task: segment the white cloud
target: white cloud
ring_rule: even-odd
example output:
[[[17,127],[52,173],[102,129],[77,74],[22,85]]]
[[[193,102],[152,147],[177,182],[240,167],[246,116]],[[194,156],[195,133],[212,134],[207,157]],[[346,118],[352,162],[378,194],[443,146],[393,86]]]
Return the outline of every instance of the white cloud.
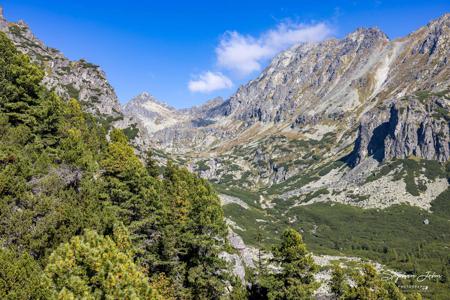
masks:
[[[323,40],[331,35],[332,29],[324,23],[320,23],[312,25],[285,23],[281,23],[274,29],[266,31],[257,38],[249,35],[243,35],[235,31],[225,33],[216,49],[217,61],[219,66],[227,69],[236,71],[242,75],[247,75],[254,71],[260,70],[262,62],[273,57],[279,52],[292,46],[304,42],[315,42]]]
[[[199,75],[197,79],[189,81],[188,86],[189,90],[193,92],[199,92],[206,93],[218,90],[230,88],[234,85],[231,80],[220,72],[214,72],[208,71]]]

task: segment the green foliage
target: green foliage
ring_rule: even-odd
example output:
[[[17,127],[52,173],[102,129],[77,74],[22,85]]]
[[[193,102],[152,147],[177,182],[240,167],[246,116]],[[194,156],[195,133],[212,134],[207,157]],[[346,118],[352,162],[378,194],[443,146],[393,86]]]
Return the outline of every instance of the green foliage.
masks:
[[[288,226],[301,230],[303,238],[309,249],[316,254],[355,256],[368,259],[382,263],[392,269],[412,274],[423,274],[429,271],[441,274],[443,265],[450,274],[450,267],[447,248],[450,242],[450,205],[449,188],[436,199],[432,203],[431,212],[406,205],[397,205],[382,210],[376,209],[364,209],[342,204],[318,203],[306,206],[291,207],[287,210],[277,211],[278,202],[287,201],[278,199],[271,200],[277,204],[274,208],[262,210],[253,205],[253,198],[245,197],[245,191],[237,196],[249,205],[248,209],[233,203],[224,206],[225,215],[244,230],[236,230],[247,244],[259,247],[267,247],[280,242],[281,231]],[[449,286],[436,281],[427,281],[428,289],[424,298],[429,299],[447,299],[446,291]],[[230,192],[222,186],[220,192],[225,193]],[[259,244],[257,236],[260,232],[262,236]],[[429,219],[429,225],[423,224],[425,219]]]
[[[40,83],[43,78],[44,73],[35,66],[31,64],[28,57],[19,53],[11,42],[4,33],[0,33],[0,58],[1,56],[0,65],[0,112],[5,114],[11,124],[15,126],[22,124],[32,127],[39,125],[39,119],[38,108],[43,95],[44,89],[40,87]]]
[[[29,62],[28,58],[18,52],[4,34],[0,34],[0,216],[1,265],[0,294],[4,298],[53,298],[48,295],[42,296],[51,289],[54,297],[66,299],[79,298],[149,299],[154,297],[150,285],[161,291],[164,299],[218,299],[226,296],[226,282],[239,286],[229,273],[227,264],[218,255],[226,249],[226,227],[218,197],[208,183],[183,169],[170,164],[161,172],[150,154],[144,166],[136,155],[124,131],[112,129],[107,143],[106,133],[114,117],[96,118],[84,112],[75,98],[66,103],[40,85],[44,73]],[[41,287],[37,275],[41,266],[45,267],[46,287]],[[17,263],[6,266],[4,262],[15,257]],[[127,227],[112,227],[119,219]],[[232,292],[238,297],[239,287]],[[27,285],[19,291],[19,284]]]
[[[153,157],[154,157],[153,152],[150,148],[146,153],[145,164],[145,166],[149,175],[153,177],[158,177],[160,174],[160,169],[156,161]]]
[[[203,180],[169,162],[164,172],[163,190],[169,194],[163,202],[164,219],[159,223],[155,225],[162,233],[148,251],[153,254],[148,258],[150,267],[153,272],[164,272],[172,278],[177,288],[178,297],[200,299],[217,299],[224,293],[225,289],[224,281],[227,277],[226,264],[219,256],[220,251],[224,249],[225,245],[226,228],[223,219],[223,214],[219,200],[210,186]]]
[[[365,264],[362,268],[361,272],[355,272],[351,279],[357,284],[353,286],[348,285],[348,280],[344,274],[343,270],[339,267],[334,268],[332,275],[332,290],[337,299],[350,300],[364,299],[371,300],[383,299],[390,300],[406,300],[405,296],[393,282],[389,282],[382,279],[376,269],[371,264]]]
[[[6,249],[0,249],[0,299],[48,299],[51,294],[49,289],[44,284],[41,278],[41,273],[42,271],[40,267],[28,253],[18,254],[13,251]]]
[[[106,183],[106,194],[109,201],[120,209],[119,215],[126,225],[139,221],[145,221],[150,222],[158,216],[153,213],[161,206],[159,187],[156,179],[148,175],[147,171],[134,152],[133,148],[128,144],[128,140],[121,130],[113,129],[110,135],[111,141],[107,147],[100,165],[104,171],[104,179]]]
[[[86,230],[83,235],[74,237],[67,243],[61,245],[52,253],[44,272],[44,277],[56,298],[71,299],[79,298],[88,299],[162,299],[151,288],[147,278],[142,271],[133,261],[127,240],[126,231],[118,230],[112,238],[99,235],[94,231]]]
[[[40,85],[43,74],[38,68],[30,63],[27,57],[19,53],[2,33],[0,51],[2,55],[0,62],[0,84],[2,88],[0,92],[0,180],[0,214],[3,224],[0,228],[0,234],[6,246],[28,252],[41,261],[60,243],[81,232],[83,228],[88,227],[103,231],[113,217],[109,212],[108,206],[99,201],[100,191],[96,186],[103,186],[102,182],[93,178],[96,167],[95,157],[104,138],[100,136],[95,123],[88,123],[75,100],[65,104],[54,94],[49,92]]]
[[[329,173],[333,169],[341,167],[343,164],[344,166],[344,162],[340,161],[335,161],[330,164],[327,165],[319,170],[318,175],[320,176],[324,176]]]
[[[313,258],[308,252],[300,234],[293,229],[286,229],[282,236],[281,244],[273,249],[273,261],[281,270],[267,276],[264,280],[264,286],[266,286],[268,291],[268,299],[284,299],[288,300],[301,299],[312,299],[314,291],[318,288],[318,284],[314,279],[314,274],[318,271],[318,267],[314,262]]]
[[[197,164],[197,170],[200,171],[206,171],[210,169],[210,168],[206,163],[205,161],[199,161]]]
[[[416,180],[422,172],[428,179],[433,180],[437,178],[445,178],[446,174],[443,166],[439,162],[431,160],[415,159],[399,159],[385,164],[378,172],[379,173],[371,174],[366,180],[367,182],[374,181],[386,175],[391,172],[394,172],[393,176],[394,180],[399,180],[403,179],[406,185],[406,191],[415,196],[419,196],[421,192],[426,191],[426,186],[419,181],[417,183]],[[394,171],[398,168],[401,168],[397,171]]]
[[[123,130],[125,135],[126,135],[129,140],[132,140],[138,136],[139,132],[139,128],[135,126],[137,125],[136,124],[132,124],[132,125],[128,127]]]
[[[416,92],[416,96],[421,103],[424,104],[427,102],[431,95],[429,91],[424,90],[422,91],[418,91]]]
[[[344,270],[338,265],[340,264],[336,264],[335,266],[334,264],[332,271],[332,275],[330,283],[330,287],[331,291],[336,297],[337,299],[341,299],[344,295],[348,293],[348,284],[347,286]]]

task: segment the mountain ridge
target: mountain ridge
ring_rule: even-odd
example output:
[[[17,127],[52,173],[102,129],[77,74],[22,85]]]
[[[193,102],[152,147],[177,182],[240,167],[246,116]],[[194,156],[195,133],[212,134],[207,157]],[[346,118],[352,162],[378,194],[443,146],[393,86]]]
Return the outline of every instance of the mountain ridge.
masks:
[[[271,197],[275,197],[275,191],[283,195],[290,191],[296,191],[296,180],[303,176],[307,182],[314,182],[312,191],[332,185],[316,180],[318,170],[331,168],[343,160],[352,170],[340,168],[332,182],[354,182],[361,181],[384,164],[395,159],[407,159],[412,156],[424,159],[436,159],[442,163],[448,162],[448,91],[450,76],[448,65],[450,42],[450,14],[446,14],[405,37],[391,40],[378,28],[359,28],[342,39],[332,39],[321,42],[301,44],[279,53],[257,78],[240,87],[228,100],[217,98],[197,107],[176,109],[156,99],[148,93],[142,93],[121,108],[114,91],[107,82],[104,73],[96,66],[84,61],[71,62],[58,51],[47,47],[37,40],[26,25],[6,22],[2,17],[0,29],[6,32],[23,52],[29,53],[35,61],[46,67],[47,75],[44,83],[66,98],[73,96],[80,99],[88,111],[97,114],[112,126],[124,129],[139,151],[143,152],[150,146],[156,148],[166,157],[171,157],[211,181],[246,189],[259,193],[268,189],[273,189]],[[404,97],[417,102],[418,111],[410,115],[398,114],[399,123],[392,121],[389,130],[376,129],[386,122],[390,107],[385,103],[395,103],[408,113],[413,107],[401,104]],[[377,159],[376,153],[382,153],[383,159]],[[377,133],[381,130],[383,138],[379,139]],[[423,205],[433,200],[426,198]],[[99,101],[92,101],[97,96]]]
[[[86,105],[87,111],[99,115],[119,116],[121,112],[121,108],[118,99],[112,86],[108,83],[105,73],[101,70],[99,66],[92,64],[83,59],[76,61],[70,61],[58,50],[48,47],[34,35],[29,27],[23,20],[16,23],[8,22],[3,15],[3,10],[0,11],[0,30],[6,33],[20,50],[30,56],[32,60],[46,70],[46,76],[43,83],[65,99],[72,98],[76,98]]]
[[[310,204],[320,201],[334,201],[366,208],[385,208],[402,202],[428,209],[432,201],[449,186],[447,181],[433,177],[424,181],[430,192],[417,191],[408,184],[403,186],[394,181],[400,175],[387,175],[372,183],[368,179],[371,174],[381,172],[382,167],[394,161],[415,159],[436,160],[444,165],[449,159],[449,103],[450,71],[448,67],[450,43],[450,15],[446,14],[404,37],[391,40],[379,29],[367,28],[358,29],[341,39],[331,39],[322,42],[298,45],[278,54],[259,76],[241,87],[230,98],[211,107],[195,118],[203,120],[197,127],[192,124],[193,117],[183,115],[183,120],[152,133],[151,138],[156,146],[182,161],[188,161],[189,167],[204,177],[220,185],[251,191],[263,199],[259,205],[268,209],[280,201],[277,195],[282,195],[283,202]],[[325,190],[342,196],[312,195]],[[317,179],[318,174],[326,174],[325,170],[330,173],[321,180]],[[410,172],[401,164],[397,172]],[[421,178],[426,175],[418,173],[414,176]],[[349,190],[359,191],[354,194],[348,194]],[[378,190],[384,185],[386,191]]]
[[[189,148],[194,146],[207,151],[224,141],[232,140],[244,133],[257,123],[266,124],[274,123],[283,130],[289,127],[294,130],[310,125],[314,126],[321,123],[348,123],[347,129],[358,125],[361,115],[387,99],[398,98],[404,95],[412,94],[416,91],[430,89],[436,91],[443,90],[448,87],[450,74],[444,62],[449,55],[442,50],[449,46],[449,13],[404,37],[390,41],[386,35],[377,28],[359,28],[342,39],[332,39],[321,42],[298,45],[278,54],[257,78],[240,87],[235,94],[225,101],[213,106],[198,118],[207,120],[206,126],[201,126],[193,131],[187,126],[180,125],[182,121],[170,128],[163,128],[164,133],[153,132],[161,147],[178,148],[184,153],[183,143]],[[211,142],[194,145],[186,140],[197,134],[201,136],[208,132],[217,136]],[[427,70],[434,64],[439,68],[430,74]],[[433,53],[432,48],[435,43],[441,53]],[[411,85],[413,76],[422,76]],[[434,31],[440,31],[440,35],[433,35]],[[417,53],[427,57],[419,58]],[[434,59],[442,60],[435,63]]]
[[[9,130],[4,140],[6,165],[29,160],[29,166],[56,165],[44,177],[39,167],[31,168],[36,175],[23,174],[23,189],[17,189],[6,167],[7,200],[10,192],[25,192],[11,202],[9,216],[19,215],[13,221],[19,224],[23,213],[16,203],[35,194],[37,204],[43,198],[65,205],[66,196],[58,189],[68,187],[75,198],[72,211],[89,214],[85,221],[95,220],[96,211],[86,204],[85,198],[96,205],[109,197],[122,207],[117,211],[144,216],[129,229],[142,228],[137,237],[143,241],[138,247],[150,262],[155,258],[149,248],[154,238],[169,237],[154,246],[164,252],[160,267],[167,267],[165,244],[173,251],[173,241],[189,241],[194,235],[178,238],[172,224],[185,221],[185,208],[192,209],[192,229],[209,236],[212,243],[229,241],[236,252],[219,254],[234,264],[234,272],[245,282],[245,265],[251,269],[261,263],[261,249],[278,242],[281,230],[288,226],[297,229],[314,252],[340,255],[328,257],[317,280],[328,283],[331,275],[328,269],[331,263],[345,261],[344,255],[375,259],[410,274],[427,270],[439,271],[447,257],[449,206],[450,107],[449,68],[450,15],[447,14],[403,38],[391,41],[378,29],[358,29],[344,38],[293,47],[277,55],[258,77],[243,86],[229,99],[216,98],[193,108],[176,109],[156,99],[145,91],[121,108],[113,91],[99,67],[82,60],[71,62],[58,51],[47,47],[35,37],[23,22],[9,23],[1,18],[0,29],[7,32],[21,51],[30,54],[33,61],[44,67],[46,72],[44,83],[67,100],[73,97],[81,101],[83,109],[97,114],[82,126],[73,128],[85,115],[75,101],[69,101],[71,111],[60,116],[67,124],[62,125],[61,143],[56,143],[46,126],[42,126],[44,144],[56,145],[63,160],[56,158],[52,151],[41,153],[42,140],[38,138],[30,156],[28,147],[21,147],[22,128]],[[50,214],[50,225],[37,230],[37,234],[45,239],[54,237],[45,233],[68,223]],[[214,216],[223,221],[221,208],[227,224],[209,226],[204,230],[198,230],[198,225]],[[27,227],[42,223],[42,209],[38,205],[35,215],[28,215]],[[18,159],[9,152],[11,140],[17,144],[23,158]],[[152,208],[163,206],[161,216],[174,212],[173,218],[162,221]],[[80,183],[83,179],[88,187],[104,189],[98,194],[86,193]],[[185,166],[210,181],[211,185],[181,168],[176,164]],[[331,298],[327,284],[323,284],[318,297]],[[143,166],[139,161],[149,147],[155,148]],[[430,281],[431,289],[443,287],[447,283]],[[211,229],[221,227],[221,236],[211,237]],[[81,213],[68,220],[78,227]],[[154,233],[158,224],[166,225],[164,232]],[[188,188],[198,189],[191,200]],[[174,194],[159,190],[165,184]],[[127,137],[136,144],[134,149],[127,144]],[[44,201],[45,211],[52,212],[52,208]],[[207,253],[194,247],[192,253]],[[164,173],[157,165],[163,160]],[[9,226],[7,230],[18,229],[22,226]],[[28,229],[19,233],[28,238]],[[86,143],[76,137],[81,132]],[[108,185],[99,184],[106,177]],[[204,244],[205,238],[194,238]],[[212,202],[204,202],[210,195]],[[221,204],[214,191],[219,193]]]

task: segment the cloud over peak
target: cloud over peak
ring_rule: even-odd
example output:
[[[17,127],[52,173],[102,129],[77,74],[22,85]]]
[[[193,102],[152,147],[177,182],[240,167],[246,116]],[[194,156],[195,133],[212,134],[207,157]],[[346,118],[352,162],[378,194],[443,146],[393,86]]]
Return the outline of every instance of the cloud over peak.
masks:
[[[225,33],[216,49],[217,61],[219,66],[226,69],[236,71],[242,75],[247,75],[253,72],[261,69],[261,65],[265,60],[270,59],[279,52],[299,43],[306,42],[318,42],[330,36],[333,31],[326,23],[319,23],[311,25],[288,23],[281,23],[275,28],[262,33],[259,37],[255,37],[248,35],[243,35],[235,31],[230,31]]]
[[[197,79],[189,80],[188,87],[191,92],[196,92],[207,93],[218,90],[230,88],[234,85],[231,80],[220,72],[214,72],[208,71],[199,75]]]

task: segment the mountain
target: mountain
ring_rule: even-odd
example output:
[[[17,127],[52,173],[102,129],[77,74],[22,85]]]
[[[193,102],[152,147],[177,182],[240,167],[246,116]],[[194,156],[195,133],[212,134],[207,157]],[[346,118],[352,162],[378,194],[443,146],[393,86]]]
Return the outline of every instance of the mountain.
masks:
[[[222,98],[211,99],[202,105],[184,109],[176,109],[156,99],[147,92],[143,92],[129,101],[123,108],[125,116],[137,119],[144,126],[148,133],[147,137],[154,147],[158,147],[167,152],[172,153],[183,153],[188,152],[207,142],[209,131],[199,133],[203,128],[207,127],[213,123],[211,110],[224,102]]]
[[[448,66],[450,43],[450,13],[434,21],[405,37],[391,40],[377,28],[359,29],[343,38],[298,45],[280,53],[258,77],[242,87],[226,101],[215,101],[208,103],[201,109],[178,110],[147,104],[145,114],[127,109],[128,114],[137,116],[147,127],[150,133],[148,137],[156,146],[189,163],[192,170],[221,185],[251,191],[270,202],[276,199],[308,198],[310,202],[327,201],[329,197],[317,195],[311,198],[307,194],[327,189],[331,192],[342,193],[360,187],[365,187],[357,192],[331,200],[364,207],[383,207],[405,202],[426,208],[448,185],[445,179],[429,179],[425,185],[429,187],[428,192],[413,195],[396,182],[388,180],[382,185],[387,190],[379,194],[380,182],[366,182],[368,176],[394,160],[415,158],[446,163],[449,159],[449,103],[450,70]],[[387,175],[379,178],[385,182]],[[134,107],[136,99],[129,104]]]
[[[229,127],[221,130],[226,120],[232,120],[240,134],[255,124],[270,124],[281,128],[289,126],[300,131],[307,125],[316,125],[320,123],[348,123],[347,128],[358,123],[362,114],[379,103],[387,99],[399,98],[422,90],[437,91],[445,90],[449,84],[450,72],[447,64],[449,40],[449,15],[447,14],[406,37],[391,41],[379,29],[359,29],[340,40],[334,39],[314,44],[302,44],[280,53],[262,73],[259,77],[242,87],[224,103],[220,103],[204,114],[203,118],[211,120],[204,126],[218,132],[217,141],[228,142],[232,137],[223,141],[223,135],[228,129],[230,136],[237,133]],[[184,144],[184,140],[178,141],[167,140],[161,142]],[[204,127],[198,130],[201,135]]]
[[[158,101],[152,96],[148,92],[143,92],[128,102],[123,108],[124,113],[128,115],[133,116],[141,120],[146,127],[150,133],[155,132],[162,129],[167,127],[172,126],[182,119],[181,118],[174,108],[164,103]]]
[[[404,272],[412,272],[411,259],[402,258],[392,259],[391,255],[402,257],[412,256],[417,269],[441,271],[441,258],[447,256],[445,246],[450,240],[448,233],[450,166],[449,162],[450,122],[450,14],[446,14],[405,37],[391,40],[378,29],[359,29],[343,38],[298,45],[278,54],[259,76],[240,88],[229,99],[210,102],[199,109],[173,110],[157,117],[165,121],[168,116],[174,124],[164,121],[161,129],[154,126],[147,137],[153,145],[211,182],[220,194],[227,222],[232,231],[229,239],[244,259],[258,253],[257,248],[271,246],[286,226],[298,229],[314,252],[371,258]],[[139,120],[153,124],[157,115],[149,114],[149,120],[141,112]],[[422,255],[425,251],[431,254],[426,258]],[[437,292],[439,287],[429,287]]]
[[[86,110],[95,114],[107,124],[123,129],[141,152],[150,145],[178,161],[216,184],[218,189],[229,196],[235,196],[234,190],[240,190],[257,199],[252,204],[267,211],[282,204],[288,209],[296,206],[331,201],[367,208],[381,208],[403,203],[429,209],[434,199],[449,187],[445,179],[445,164],[449,159],[449,125],[448,108],[450,71],[448,67],[450,36],[450,14],[446,14],[405,37],[391,40],[377,28],[361,28],[341,39],[332,39],[317,43],[300,44],[278,54],[259,76],[240,88],[228,99],[217,98],[197,107],[185,109],[176,109],[157,100],[148,93],[142,93],[121,107],[113,90],[100,68],[83,60],[70,61],[59,51],[46,46],[35,37],[24,22],[10,23],[1,16],[0,29],[8,34],[18,48],[46,70],[45,84],[64,98],[76,97],[83,103]],[[441,163],[436,165],[426,161]]]

